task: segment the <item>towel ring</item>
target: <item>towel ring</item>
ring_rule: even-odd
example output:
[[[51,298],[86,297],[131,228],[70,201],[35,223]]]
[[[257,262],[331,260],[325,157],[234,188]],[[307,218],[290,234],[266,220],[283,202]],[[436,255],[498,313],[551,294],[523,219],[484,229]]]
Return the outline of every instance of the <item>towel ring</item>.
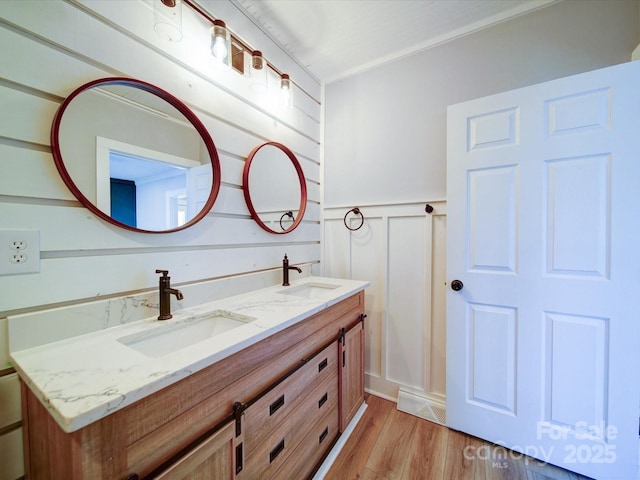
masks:
[[[355,231],[359,229],[363,226],[364,222],[364,216],[358,207],[354,207],[346,213],[343,220],[346,228],[351,231]],[[356,215],[360,215],[361,217],[361,221],[359,225],[357,227],[353,228],[350,227],[347,222],[347,217],[349,213],[351,213],[352,212]]]
[[[283,226],[282,222],[285,216],[286,216],[290,217],[292,221],[295,221],[294,215],[293,215],[292,211],[287,211],[289,212],[285,212],[280,218],[280,221],[279,221],[281,229],[282,229],[283,231],[287,229]]]

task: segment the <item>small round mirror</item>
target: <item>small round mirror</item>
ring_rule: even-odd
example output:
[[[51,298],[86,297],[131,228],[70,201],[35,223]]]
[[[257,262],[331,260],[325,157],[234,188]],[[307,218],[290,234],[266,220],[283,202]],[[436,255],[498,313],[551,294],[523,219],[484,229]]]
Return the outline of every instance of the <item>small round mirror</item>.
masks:
[[[300,224],[304,215],[307,201],[307,195],[306,184],[303,171],[296,157],[290,149],[278,142],[267,142],[255,148],[249,155],[245,163],[243,174],[243,189],[246,202],[253,219],[257,222],[260,227],[271,233],[282,234],[290,232]]]
[[[105,78],[84,84],[69,95],[55,115],[51,133],[52,152],[56,166],[65,184],[84,206],[103,219],[110,223],[129,230],[147,233],[166,233],[184,229],[201,220],[212,208],[220,187],[220,165],[215,145],[204,125],[188,107],[169,93],[142,81],[125,78]]]

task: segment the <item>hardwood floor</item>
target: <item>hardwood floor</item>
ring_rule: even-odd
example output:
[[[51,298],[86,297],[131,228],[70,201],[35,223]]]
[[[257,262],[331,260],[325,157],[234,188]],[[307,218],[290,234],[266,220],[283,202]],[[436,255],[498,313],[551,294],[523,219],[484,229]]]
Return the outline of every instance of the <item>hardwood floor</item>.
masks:
[[[365,395],[369,407],[325,478],[329,480],[374,479],[441,480],[588,480],[586,477],[549,465],[544,464],[532,458],[519,455],[495,445],[397,410],[395,403],[372,395]],[[491,452],[485,455],[473,452]]]

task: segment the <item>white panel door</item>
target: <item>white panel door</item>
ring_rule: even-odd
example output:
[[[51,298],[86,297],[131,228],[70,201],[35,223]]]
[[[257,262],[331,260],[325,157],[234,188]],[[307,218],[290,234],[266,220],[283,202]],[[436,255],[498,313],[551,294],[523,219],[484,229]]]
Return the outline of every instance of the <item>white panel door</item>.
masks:
[[[640,277],[640,61],[495,95],[448,108],[448,194],[447,275],[451,287],[454,279],[462,281],[462,290],[447,292],[447,425],[594,478],[632,479],[638,476],[638,410],[640,398],[640,319],[637,309]],[[497,457],[494,466],[503,465]]]

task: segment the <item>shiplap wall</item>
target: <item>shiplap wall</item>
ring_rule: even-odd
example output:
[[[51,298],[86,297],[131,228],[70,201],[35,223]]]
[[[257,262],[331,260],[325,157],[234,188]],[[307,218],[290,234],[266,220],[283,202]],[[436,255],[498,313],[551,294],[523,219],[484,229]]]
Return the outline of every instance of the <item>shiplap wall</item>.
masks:
[[[7,367],[6,315],[157,288],[156,268],[168,269],[176,286],[279,267],[285,251],[293,264],[316,264],[320,259],[320,85],[227,1],[201,1],[214,17],[224,19],[233,32],[264,52],[264,56],[295,81],[293,110],[279,110],[268,106],[250,92],[248,79],[234,71],[218,72],[210,68],[208,23],[188,8],[183,8],[183,41],[167,43],[154,33],[152,1],[70,0],[3,0],[0,9],[0,167],[0,229],[36,229],[40,231],[41,261],[39,274],[0,276],[0,370]],[[49,137],[52,118],[63,99],[78,86],[93,79],[124,75],[154,84],[183,100],[209,129],[221,159],[222,187],[212,211],[199,224],[178,233],[154,235],[124,231],[99,220],[77,202],[60,179],[52,160]],[[266,141],[278,141],[288,146],[298,157],[306,177],[309,200],[303,223],[289,235],[272,235],[260,229],[250,217],[241,190],[241,176],[245,158],[253,148]],[[0,454],[0,478],[17,478],[22,472],[19,429],[6,429],[20,420],[15,408],[17,379],[11,376],[0,378]]]

